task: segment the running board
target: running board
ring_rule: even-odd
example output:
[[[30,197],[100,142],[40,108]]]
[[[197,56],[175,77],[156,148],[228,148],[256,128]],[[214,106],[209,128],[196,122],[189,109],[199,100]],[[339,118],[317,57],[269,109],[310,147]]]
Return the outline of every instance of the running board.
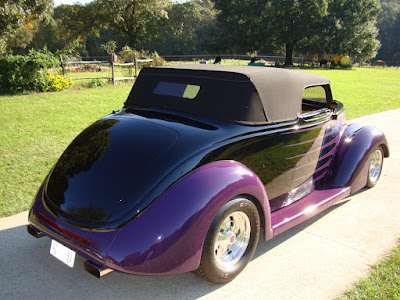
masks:
[[[326,209],[333,205],[337,202],[349,196],[351,191],[350,187],[346,187],[344,188],[340,188],[324,190],[316,190],[294,203],[271,214],[271,222],[273,233],[273,237],[293,227]]]

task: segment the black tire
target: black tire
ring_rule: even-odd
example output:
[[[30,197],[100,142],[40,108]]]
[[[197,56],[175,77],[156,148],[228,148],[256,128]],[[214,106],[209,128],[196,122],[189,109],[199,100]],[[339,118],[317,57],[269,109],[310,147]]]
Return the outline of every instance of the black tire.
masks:
[[[251,259],[253,255],[257,245],[260,233],[260,217],[257,208],[253,202],[246,198],[238,197],[231,200],[223,206],[214,219],[210,227],[205,240],[203,248],[201,262],[199,268],[193,273],[213,283],[222,283],[230,281],[236,277],[246,266]]]
[[[384,154],[382,147],[383,146],[378,146],[371,154],[368,160],[368,167],[367,182],[366,187],[370,188],[374,187],[377,183],[378,182],[381,175],[383,166]]]

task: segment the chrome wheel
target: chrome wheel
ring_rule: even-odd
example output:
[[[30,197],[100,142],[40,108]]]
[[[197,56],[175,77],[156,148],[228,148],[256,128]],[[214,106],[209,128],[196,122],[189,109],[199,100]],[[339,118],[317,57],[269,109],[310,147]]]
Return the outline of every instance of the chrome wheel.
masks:
[[[248,216],[243,212],[237,211],[230,214],[222,223],[218,234],[216,238],[214,250],[215,260],[218,265],[223,268],[228,269],[234,266],[242,257],[246,250],[250,240],[251,225]]]
[[[203,245],[201,261],[198,269],[194,271],[196,275],[215,283],[222,283],[230,281],[238,275],[246,266],[251,259],[253,255],[257,245],[260,233],[260,218],[256,204],[246,198],[238,196],[230,200],[224,205],[221,208],[213,220],[208,231]]]
[[[370,166],[369,164],[368,184],[371,185],[375,185],[379,178],[382,170],[383,160],[383,154],[381,149],[380,147],[371,155]]]

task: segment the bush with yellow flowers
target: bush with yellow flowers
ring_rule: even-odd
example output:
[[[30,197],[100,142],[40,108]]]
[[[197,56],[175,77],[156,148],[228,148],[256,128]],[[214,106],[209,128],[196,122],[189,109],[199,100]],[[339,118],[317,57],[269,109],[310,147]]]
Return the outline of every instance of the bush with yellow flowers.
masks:
[[[54,75],[50,74],[47,78],[47,87],[46,91],[60,91],[72,86],[74,83],[72,80],[72,79],[62,75]]]

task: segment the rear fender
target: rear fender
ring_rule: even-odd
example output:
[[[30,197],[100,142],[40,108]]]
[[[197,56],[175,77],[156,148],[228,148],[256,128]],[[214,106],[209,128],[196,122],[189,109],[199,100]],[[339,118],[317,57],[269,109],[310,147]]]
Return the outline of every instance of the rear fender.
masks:
[[[387,142],[384,134],[378,129],[372,126],[365,126],[355,123],[346,127],[346,128],[341,138],[334,161],[332,165],[331,178],[329,181],[329,185],[333,187],[343,187],[350,186],[352,193],[354,193],[364,187],[367,183],[368,159],[370,155],[378,146],[382,146],[385,158],[389,156],[389,151]]]
[[[201,167],[185,176],[168,189],[144,211],[129,223],[123,227],[110,248],[106,261],[106,266],[122,272],[145,275],[155,275],[174,274],[196,270],[200,263],[203,244],[212,221],[222,206],[235,196],[244,195],[257,200],[262,208],[265,216],[266,235],[272,237],[268,198],[263,184],[253,172],[243,165],[234,161],[217,161]]]

